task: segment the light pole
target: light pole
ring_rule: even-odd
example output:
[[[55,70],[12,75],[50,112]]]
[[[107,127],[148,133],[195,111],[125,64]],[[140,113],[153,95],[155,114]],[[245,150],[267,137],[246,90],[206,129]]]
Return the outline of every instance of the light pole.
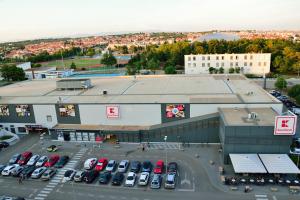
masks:
[[[165,156],[166,164],[165,162],[166,168],[166,174],[167,172],[167,162],[168,164],[167,155],[167,136],[164,136],[165,146]]]

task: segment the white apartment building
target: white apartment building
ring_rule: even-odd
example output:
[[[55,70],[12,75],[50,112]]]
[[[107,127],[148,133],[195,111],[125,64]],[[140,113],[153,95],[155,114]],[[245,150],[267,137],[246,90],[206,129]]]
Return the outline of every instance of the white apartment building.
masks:
[[[260,75],[265,74],[270,72],[271,53],[247,53],[245,54],[207,54],[189,55],[185,55],[185,74],[194,74],[209,73],[209,68],[212,67],[218,69],[222,67],[224,68],[224,73],[228,73],[230,68],[240,68],[240,73],[251,74],[256,74]]]

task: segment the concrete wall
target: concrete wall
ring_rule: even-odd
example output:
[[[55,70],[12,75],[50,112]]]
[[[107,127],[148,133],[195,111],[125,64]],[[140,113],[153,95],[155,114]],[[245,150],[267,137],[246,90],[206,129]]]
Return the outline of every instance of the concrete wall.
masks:
[[[33,105],[34,112],[35,114],[35,118],[36,124],[41,125],[44,127],[51,128],[57,124],[57,117],[55,105]],[[52,117],[52,121],[47,121],[47,116],[51,116]]]
[[[161,123],[161,104],[123,104],[119,105],[120,118],[107,118],[106,113],[106,106],[110,106],[108,104],[106,105],[88,104],[90,105],[79,105],[81,124],[109,125],[133,125],[146,126],[153,125]]]
[[[216,113],[218,112],[218,108],[236,108],[234,107],[243,108],[247,107],[250,108],[271,107],[277,112],[280,113],[282,112],[283,104],[190,104],[190,117],[195,117],[209,114]]]

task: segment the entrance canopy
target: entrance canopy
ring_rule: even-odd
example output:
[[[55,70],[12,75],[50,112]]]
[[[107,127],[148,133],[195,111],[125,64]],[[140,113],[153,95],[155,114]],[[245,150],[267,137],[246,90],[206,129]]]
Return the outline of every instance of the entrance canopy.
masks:
[[[259,154],[259,156],[264,165],[269,173],[280,174],[299,174],[300,172],[300,171],[287,154]]]
[[[235,173],[267,173],[266,169],[265,168],[261,162],[257,154],[229,154],[231,160]]]

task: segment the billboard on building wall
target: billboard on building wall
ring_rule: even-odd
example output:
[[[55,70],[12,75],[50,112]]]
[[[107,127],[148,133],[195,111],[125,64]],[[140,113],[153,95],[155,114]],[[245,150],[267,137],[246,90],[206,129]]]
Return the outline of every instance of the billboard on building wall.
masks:
[[[185,118],[185,105],[183,104],[167,104],[166,107],[165,113],[167,118]]]
[[[120,113],[119,106],[107,106],[106,109],[106,114],[107,118],[118,118],[120,117]]]
[[[61,117],[75,117],[76,113],[75,115],[75,105],[71,104],[65,104],[63,105],[59,105],[59,112]]]
[[[29,105],[16,105],[16,112],[18,117],[25,117],[30,116],[31,112],[30,114],[30,109]]]
[[[297,116],[276,116],[275,119],[274,135],[295,135],[297,120]]]
[[[9,116],[9,109],[8,105],[0,105],[0,116]]]

